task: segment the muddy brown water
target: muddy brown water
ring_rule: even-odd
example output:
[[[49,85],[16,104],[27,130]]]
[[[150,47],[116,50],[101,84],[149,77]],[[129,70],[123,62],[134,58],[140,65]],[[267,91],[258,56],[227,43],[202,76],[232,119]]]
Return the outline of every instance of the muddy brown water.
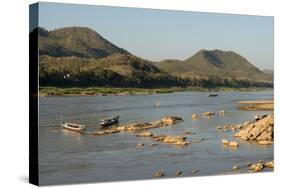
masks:
[[[39,179],[41,185],[118,181],[149,179],[154,178],[152,174],[163,169],[166,178],[175,177],[178,170],[183,171],[180,177],[193,176],[192,171],[199,170],[195,176],[229,174],[236,173],[247,173],[249,168],[242,168],[238,171],[232,170],[232,165],[246,166],[248,162],[256,162],[260,160],[273,160],[273,146],[261,146],[243,141],[232,137],[233,132],[218,132],[215,127],[227,124],[238,124],[253,118],[257,113],[261,114],[272,113],[272,111],[241,111],[237,109],[236,102],[243,100],[252,100],[273,99],[273,92],[219,92],[217,97],[208,97],[206,92],[188,92],[153,95],[127,96],[86,96],[64,97],[39,97]],[[98,129],[98,120],[112,114],[120,114],[120,124],[124,124],[137,121],[141,122],[161,119],[162,117],[173,115],[182,117],[184,121],[174,126],[165,127],[149,130],[157,135],[164,134],[178,135],[188,130],[195,133],[186,137],[188,141],[204,139],[201,143],[194,143],[185,147],[180,147],[156,142],[149,138],[140,138],[131,133],[120,133],[101,136],[85,135],[62,129],[59,124],[63,122],[78,122],[86,125],[87,132]],[[221,138],[237,140],[240,144],[237,150],[222,146]],[[199,115],[203,112],[208,111],[218,112],[220,109],[228,112],[223,116],[216,115],[209,118]],[[200,118],[192,121],[191,114],[198,113]],[[140,142],[144,143],[144,148],[139,148],[134,147]],[[157,100],[161,105],[155,107]],[[148,144],[158,144],[152,147]],[[270,171],[269,168],[263,171]]]

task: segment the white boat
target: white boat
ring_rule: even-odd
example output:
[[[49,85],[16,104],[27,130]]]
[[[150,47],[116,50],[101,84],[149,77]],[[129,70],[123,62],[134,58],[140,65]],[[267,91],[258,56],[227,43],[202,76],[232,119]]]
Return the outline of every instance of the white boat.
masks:
[[[76,123],[61,123],[61,126],[66,129],[74,131],[81,132],[85,130],[85,125],[83,125]]]

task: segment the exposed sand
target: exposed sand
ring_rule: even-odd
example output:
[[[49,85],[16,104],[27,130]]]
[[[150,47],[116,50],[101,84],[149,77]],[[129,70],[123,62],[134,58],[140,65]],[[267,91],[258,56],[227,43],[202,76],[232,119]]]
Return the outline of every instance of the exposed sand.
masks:
[[[272,100],[263,100],[261,101],[240,101],[236,104],[238,104],[238,108],[239,110],[254,111],[261,111],[266,110],[273,111],[274,109],[274,101]]]

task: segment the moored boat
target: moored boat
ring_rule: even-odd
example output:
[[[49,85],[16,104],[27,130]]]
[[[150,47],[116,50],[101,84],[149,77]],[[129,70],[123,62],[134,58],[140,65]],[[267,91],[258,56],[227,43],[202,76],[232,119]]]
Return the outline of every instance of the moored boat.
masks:
[[[99,123],[102,127],[104,127],[116,124],[119,122],[119,115],[115,115],[115,116],[104,118],[106,119],[101,119]]]
[[[66,129],[78,132],[81,132],[85,130],[85,125],[83,125],[76,123],[61,123],[61,126]]]
[[[218,94],[208,94],[208,97],[214,97],[218,96]]]

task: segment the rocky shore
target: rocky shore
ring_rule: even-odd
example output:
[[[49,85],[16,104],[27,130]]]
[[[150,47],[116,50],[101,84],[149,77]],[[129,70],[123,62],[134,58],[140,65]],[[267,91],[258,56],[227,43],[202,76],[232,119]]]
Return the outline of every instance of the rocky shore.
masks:
[[[176,135],[156,135],[149,130],[168,126],[172,126],[178,124],[184,120],[180,117],[172,116],[168,116],[159,120],[147,122],[136,122],[124,125],[120,125],[115,127],[111,127],[87,133],[93,135],[98,136],[118,133],[121,132],[129,132],[135,134],[136,137],[146,138],[157,142],[174,145],[181,147],[189,145],[195,143],[200,143],[205,139],[199,139],[198,141],[192,140],[187,141],[187,136],[195,133],[188,130],[185,131]],[[245,122],[240,124],[232,124],[221,126],[217,126],[217,131],[224,132],[231,131],[233,132],[233,136],[241,139],[247,141],[261,145],[268,145],[274,143],[274,115],[264,115],[260,116],[256,115],[255,120]],[[260,161],[253,163],[249,163],[243,166],[233,165],[232,170],[236,171],[245,169],[251,172],[260,172],[267,168],[274,169],[274,160],[270,161]],[[244,143],[239,143],[235,140],[221,139],[222,146],[236,149]],[[152,147],[158,145],[155,143],[147,144],[140,142],[134,146],[138,149],[143,149],[147,147]],[[164,171],[160,170],[153,175],[155,177],[162,177],[166,175]],[[216,114],[211,112],[206,112],[201,114],[205,116],[211,116]],[[174,174],[179,177],[182,173],[181,169]],[[198,118],[197,114],[193,114],[191,118],[194,119]],[[220,115],[222,114],[224,115],[227,113],[225,111],[217,113]],[[197,171],[193,173],[192,174],[196,175]]]
[[[91,133],[88,134],[99,135],[103,135],[117,133],[122,131],[133,132],[138,132],[150,129],[157,128],[174,125],[178,123],[183,121],[184,120],[180,117],[172,116],[167,116],[169,117],[165,117],[160,120],[148,122],[137,122],[125,125],[121,125],[116,127],[110,127],[102,130],[94,131]]]
[[[243,126],[240,131],[234,134],[234,137],[238,137],[243,140],[254,142],[261,145],[266,145],[273,144],[274,138],[274,116],[272,115],[267,115],[263,116],[254,121],[250,122],[245,122]]]

